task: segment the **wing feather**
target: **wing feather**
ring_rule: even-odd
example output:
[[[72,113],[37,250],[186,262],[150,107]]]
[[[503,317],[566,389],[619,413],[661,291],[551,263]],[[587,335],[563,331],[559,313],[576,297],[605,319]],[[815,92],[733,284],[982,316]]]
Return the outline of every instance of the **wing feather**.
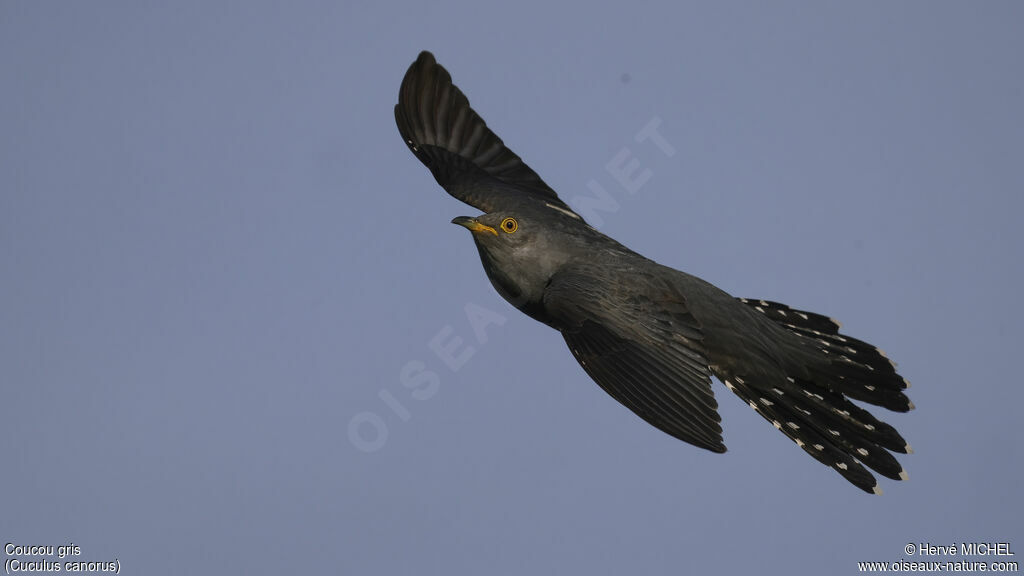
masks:
[[[450,74],[437,62],[431,53],[424,51],[409,68],[402,82],[395,110],[395,119],[402,138],[416,157],[429,168],[440,185],[454,197],[485,212],[491,212],[527,199],[540,200],[571,212],[569,208],[546,183],[492,132],[481,117],[472,109],[466,96],[452,82]]]
[[[685,299],[668,284],[651,275],[634,270],[621,270],[578,265],[555,274],[544,295],[545,309],[561,332],[573,355],[592,379],[615,399],[655,427],[686,442],[716,452],[725,452],[717,405],[711,387],[711,374],[702,344],[700,326],[687,309]]]

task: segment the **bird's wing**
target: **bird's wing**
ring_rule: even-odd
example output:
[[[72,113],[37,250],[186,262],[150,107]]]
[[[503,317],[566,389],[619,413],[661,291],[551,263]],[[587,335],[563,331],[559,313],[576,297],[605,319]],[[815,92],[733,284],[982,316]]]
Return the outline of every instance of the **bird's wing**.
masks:
[[[611,396],[658,429],[691,444],[717,452],[725,452],[717,405],[711,388],[710,371],[704,350],[700,325],[688,309],[684,298],[654,274],[633,270],[614,272],[605,267],[577,265],[553,275],[544,296],[545,310],[560,329],[572,353],[586,372]]]
[[[436,61],[431,53],[424,50],[409,68],[401,84],[398,103],[395,107],[395,117],[400,134],[415,156],[428,167],[440,185],[454,197],[485,212],[491,212],[528,198],[534,198],[571,213],[571,209],[558,198],[557,194],[489,129],[483,119],[472,109],[466,96],[452,82],[450,74]]]

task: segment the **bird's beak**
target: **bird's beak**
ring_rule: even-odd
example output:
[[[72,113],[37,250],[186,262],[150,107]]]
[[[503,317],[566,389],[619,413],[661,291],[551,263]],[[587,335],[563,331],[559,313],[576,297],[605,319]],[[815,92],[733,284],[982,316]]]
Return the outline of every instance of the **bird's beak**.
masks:
[[[460,216],[453,219],[451,223],[462,226],[475,233],[488,232],[497,236],[498,234],[494,228],[483,224],[474,218],[462,216]]]

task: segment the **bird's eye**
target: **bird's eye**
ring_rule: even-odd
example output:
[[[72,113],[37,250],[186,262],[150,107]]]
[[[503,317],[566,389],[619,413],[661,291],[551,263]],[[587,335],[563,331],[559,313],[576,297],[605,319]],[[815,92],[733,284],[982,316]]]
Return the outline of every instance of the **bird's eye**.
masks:
[[[517,221],[513,218],[505,218],[501,223],[501,228],[507,233],[514,233],[518,229],[518,225]]]

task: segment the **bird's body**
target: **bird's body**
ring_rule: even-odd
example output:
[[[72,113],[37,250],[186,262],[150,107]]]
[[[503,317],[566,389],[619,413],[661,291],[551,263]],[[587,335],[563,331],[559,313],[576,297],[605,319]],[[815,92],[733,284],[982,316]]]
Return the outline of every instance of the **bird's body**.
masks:
[[[525,314],[560,331],[581,367],[610,395],[657,428],[684,441],[717,452],[726,451],[710,377],[714,375],[808,453],[867,492],[879,492],[876,481],[863,464],[888,477],[903,480],[907,476],[889,451],[909,453],[909,446],[895,430],[849,400],[856,399],[902,412],[913,407],[903,392],[907,384],[884,355],[865,342],[838,333],[839,324],[821,315],[791,309],[778,303],[737,299],[704,280],[647,259],[588,225],[490,131],[433,56],[424,51],[406,74],[395,111],[398,128],[409,147],[450,194],[487,212],[478,218],[460,217],[452,221],[471,230],[488,277],[500,295]]]

